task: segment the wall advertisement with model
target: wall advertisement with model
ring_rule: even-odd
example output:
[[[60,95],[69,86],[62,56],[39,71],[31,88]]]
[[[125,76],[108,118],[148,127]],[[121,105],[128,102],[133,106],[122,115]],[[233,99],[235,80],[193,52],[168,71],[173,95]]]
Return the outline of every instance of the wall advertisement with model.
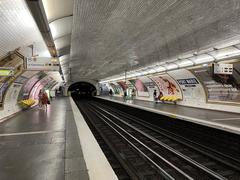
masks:
[[[176,96],[182,99],[182,94],[179,86],[175,81],[175,80],[171,78],[168,74],[162,74],[164,75],[159,75],[150,77],[156,84],[158,87],[160,92],[161,91],[163,94],[163,96]]]
[[[148,90],[147,86],[145,85],[148,84],[149,80],[143,77],[142,77],[138,79],[133,79],[129,80],[131,84],[135,87],[137,91],[137,95],[141,97],[148,97],[150,96]]]

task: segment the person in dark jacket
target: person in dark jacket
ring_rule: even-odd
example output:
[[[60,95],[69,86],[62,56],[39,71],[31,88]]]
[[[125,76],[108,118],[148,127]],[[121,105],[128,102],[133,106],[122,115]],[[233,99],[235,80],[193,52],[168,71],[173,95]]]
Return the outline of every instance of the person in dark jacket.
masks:
[[[153,93],[153,97],[156,104],[158,102],[158,98],[156,88]]]

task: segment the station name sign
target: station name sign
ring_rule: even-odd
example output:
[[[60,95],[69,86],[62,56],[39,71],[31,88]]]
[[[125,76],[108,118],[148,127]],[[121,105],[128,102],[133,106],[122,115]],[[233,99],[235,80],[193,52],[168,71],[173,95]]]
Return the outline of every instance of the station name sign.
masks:
[[[197,83],[198,84],[199,84],[198,80],[195,78],[190,78],[186,79],[177,79],[177,81],[180,85],[184,85],[186,87],[195,87]]]
[[[195,78],[190,78],[186,79],[179,79],[177,80],[180,85],[193,84],[199,84],[198,80]]]

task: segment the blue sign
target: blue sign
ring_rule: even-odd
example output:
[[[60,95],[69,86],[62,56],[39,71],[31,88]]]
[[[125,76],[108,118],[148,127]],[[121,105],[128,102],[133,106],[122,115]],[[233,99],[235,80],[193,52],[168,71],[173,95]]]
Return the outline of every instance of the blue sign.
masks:
[[[195,84],[199,84],[198,80],[195,78],[189,78],[187,79],[179,79],[177,80],[180,85],[190,85],[191,83],[191,85]]]

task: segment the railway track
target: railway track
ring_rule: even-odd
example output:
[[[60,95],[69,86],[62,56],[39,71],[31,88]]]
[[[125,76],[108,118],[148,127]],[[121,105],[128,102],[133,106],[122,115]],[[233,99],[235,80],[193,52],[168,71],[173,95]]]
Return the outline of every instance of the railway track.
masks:
[[[147,123],[140,119],[123,112],[117,110],[111,107],[92,101],[87,101],[82,103],[78,103],[79,107],[91,126],[98,131],[100,136],[104,139],[105,143],[108,145],[121,166],[128,174],[130,179],[210,179],[239,179],[240,175],[239,162],[235,161],[229,157],[225,157],[221,158],[217,152],[213,152],[209,153],[209,149],[203,152],[203,147],[199,147],[187,142],[187,139],[181,139],[175,135],[159,130],[159,128]]]

